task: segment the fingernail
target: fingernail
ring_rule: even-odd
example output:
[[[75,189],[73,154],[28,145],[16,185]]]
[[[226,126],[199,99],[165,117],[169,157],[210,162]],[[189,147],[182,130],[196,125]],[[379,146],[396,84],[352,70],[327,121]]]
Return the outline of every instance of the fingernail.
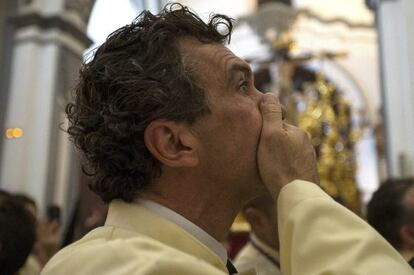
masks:
[[[263,103],[276,103],[277,101],[277,100],[276,96],[271,93],[266,93],[265,95],[264,93],[263,99]]]

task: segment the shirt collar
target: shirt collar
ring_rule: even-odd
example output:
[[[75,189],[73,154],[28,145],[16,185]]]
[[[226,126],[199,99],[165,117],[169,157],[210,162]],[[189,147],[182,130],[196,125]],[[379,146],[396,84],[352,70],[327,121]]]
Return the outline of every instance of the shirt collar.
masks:
[[[266,253],[270,256],[278,260],[279,260],[279,252],[275,249],[271,247],[264,242],[259,239],[254,233],[251,233],[250,235],[250,239],[257,245]]]
[[[153,201],[141,198],[136,199],[136,201],[143,206],[148,209],[162,217],[174,223],[182,228],[186,231],[191,234],[216,254],[217,254],[225,265],[227,261],[227,252],[224,246],[214,238],[202,229],[184,217],[170,209],[160,204]]]

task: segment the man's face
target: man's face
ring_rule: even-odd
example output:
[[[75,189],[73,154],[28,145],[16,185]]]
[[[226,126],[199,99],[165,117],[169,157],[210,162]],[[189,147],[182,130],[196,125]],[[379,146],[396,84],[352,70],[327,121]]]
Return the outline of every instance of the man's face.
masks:
[[[259,104],[263,95],[254,86],[253,76],[250,67],[247,63],[236,56],[230,50],[219,44],[205,44],[192,40],[184,40],[181,44],[181,48],[186,56],[190,58],[191,62],[195,60],[195,66],[199,84],[205,91],[207,104],[211,112],[197,120],[192,129],[200,143],[200,166],[204,176],[211,182],[218,183],[223,190],[227,188],[241,192],[250,192],[257,188],[263,188],[258,172],[257,163],[257,150],[262,124],[262,119],[259,109]]]

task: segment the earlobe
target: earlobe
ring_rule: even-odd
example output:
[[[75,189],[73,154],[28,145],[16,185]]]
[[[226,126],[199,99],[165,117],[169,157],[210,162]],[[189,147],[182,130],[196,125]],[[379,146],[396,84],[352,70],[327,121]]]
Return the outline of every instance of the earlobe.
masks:
[[[151,154],[163,164],[170,167],[195,167],[198,163],[198,156],[194,146],[194,140],[190,132],[185,126],[173,121],[163,120],[155,120],[150,123],[145,130],[144,137],[145,144]]]

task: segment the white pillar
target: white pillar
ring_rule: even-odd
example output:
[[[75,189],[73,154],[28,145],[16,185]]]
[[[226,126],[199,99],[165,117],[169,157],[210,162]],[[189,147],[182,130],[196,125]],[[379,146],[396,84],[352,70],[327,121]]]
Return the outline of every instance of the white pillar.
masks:
[[[375,4],[380,43],[380,51],[382,63],[383,100],[387,149],[387,154],[388,170],[389,177],[403,177],[414,176],[414,16],[414,1],[410,0],[376,0]]]
[[[39,202],[43,202],[47,183],[47,169],[51,131],[51,113],[53,109],[53,99],[58,50],[57,46],[53,44],[42,45],[35,42],[16,43],[13,58],[9,101],[5,124],[6,128],[23,128],[23,134],[21,138],[6,139],[3,144],[3,151],[1,177],[1,181],[6,189],[29,193]],[[33,35],[39,31],[35,28],[30,28],[20,35]]]
[[[58,129],[60,123],[65,122],[64,109],[69,92],[73,85],[84,49],[89,45],[89,41],[85,33],[86,25],[80,26],[78,18],[75,12],[65,10],[65,0],[39,0],[31,2],[28,6],[20,7],[19,14],[14,21],[17,27],[14,45],[9,92],[4,128],[22,128],[23,136],[19,138],[4,138],[2,144],[0,170],[0,181],[1,187],[9,191],[26,193],[34,198],[38,204],[40,213],[44,215],[46,203],[54,203],[61,206],[63,217],[67,214],[69,192],[77,188],[69,185],[73,182],[74,157],[73,146],[69,144],[66,134]]]

